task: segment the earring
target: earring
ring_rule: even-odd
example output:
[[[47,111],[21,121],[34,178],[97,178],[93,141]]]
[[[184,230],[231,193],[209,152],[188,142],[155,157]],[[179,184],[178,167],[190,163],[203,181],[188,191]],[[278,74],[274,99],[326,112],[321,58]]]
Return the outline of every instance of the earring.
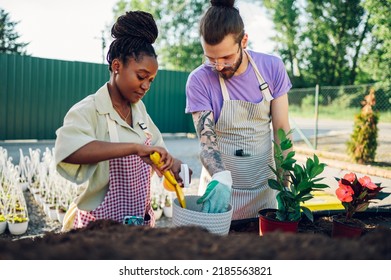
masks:
[[[118,74],[118,70],[117,71],[116,69],[115,74]]]

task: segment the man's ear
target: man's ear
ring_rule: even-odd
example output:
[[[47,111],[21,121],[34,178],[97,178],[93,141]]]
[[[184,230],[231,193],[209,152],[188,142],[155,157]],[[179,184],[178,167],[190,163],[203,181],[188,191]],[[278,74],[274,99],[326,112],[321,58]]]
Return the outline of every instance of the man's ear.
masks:
[[[246,49],[248,44],[248,35],[249,34],[245,33],[242,39],[241,43],[242,49]]]

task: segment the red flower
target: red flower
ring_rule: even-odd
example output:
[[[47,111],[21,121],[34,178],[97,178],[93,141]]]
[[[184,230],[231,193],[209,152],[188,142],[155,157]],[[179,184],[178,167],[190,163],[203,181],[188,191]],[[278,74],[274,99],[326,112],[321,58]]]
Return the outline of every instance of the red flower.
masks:
[[[340,180],[339,183],[339,187],[336,191],[336,194],[339,200],[343,202],[351,202],[353,199],[353,197],[352,197],[354,193],[353,189],[349,186],[343,185]]]
[[[348,219],[352,218],[353,214],[357,212],[365,211],[373,199],[381,200],[391,194],[381,192],[382,188],[380,184],[376,184],[371,181],[370,177],[366,176],[358,179],[355,173],[347,173],[342,179],[336,178],[338,182],[338,187],[336,191],[336,196],[342,203],[346,211],[346,218]]]
[[[371,181],[370,177],[366,176],[363,177],[359,179],[358,180],[360,184],[364,187],[369,188],[367,189],[373,190],[377,188],[376,184],[375,184]]]
[[[349,174],[345,174],[345,176],[343,178],[351,183],[353,183],[355,181],[356,177],[357,176],[353,173],[347,173]]]

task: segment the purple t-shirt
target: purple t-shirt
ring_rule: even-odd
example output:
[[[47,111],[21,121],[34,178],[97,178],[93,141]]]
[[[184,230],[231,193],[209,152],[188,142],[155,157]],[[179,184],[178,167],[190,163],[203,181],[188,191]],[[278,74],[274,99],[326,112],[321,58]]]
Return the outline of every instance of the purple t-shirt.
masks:
[[[185,112],[190,113],[200,111],[213,111],[215,122],[217,122],[222,108],[223,98],[218,76],[211,68],[201,65],[189,74],[186,86],[186,105]],[[275,56],[256,52],[248,50],[249,55],[252,57],[260,73],[269,86],[270,91],[273,97],[276,98],[287,93],[292,86],[283,63],[281,59]],[[259,88],[259,83],[253,68],[250,63],[245,72],[236,76],[236,75],[225,81],[228,91],[231,100],[243,100],[254,103],[259,103],[263,98],[262,94]]]

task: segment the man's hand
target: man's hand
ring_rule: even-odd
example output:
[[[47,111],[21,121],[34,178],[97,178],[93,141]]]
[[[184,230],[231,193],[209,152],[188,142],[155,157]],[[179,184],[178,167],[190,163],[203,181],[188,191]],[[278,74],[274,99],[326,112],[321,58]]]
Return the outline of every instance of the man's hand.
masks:
[[[228,211],[228,207],[231,199],[232,185],[232,181],[231,172],[226,170],[227,171],[222,171],[214,174],[211,181],[208,185],[206,190],[203,196],[197,200],[197,204],[202,204],[201,212],[212,213],[220,213]]]

